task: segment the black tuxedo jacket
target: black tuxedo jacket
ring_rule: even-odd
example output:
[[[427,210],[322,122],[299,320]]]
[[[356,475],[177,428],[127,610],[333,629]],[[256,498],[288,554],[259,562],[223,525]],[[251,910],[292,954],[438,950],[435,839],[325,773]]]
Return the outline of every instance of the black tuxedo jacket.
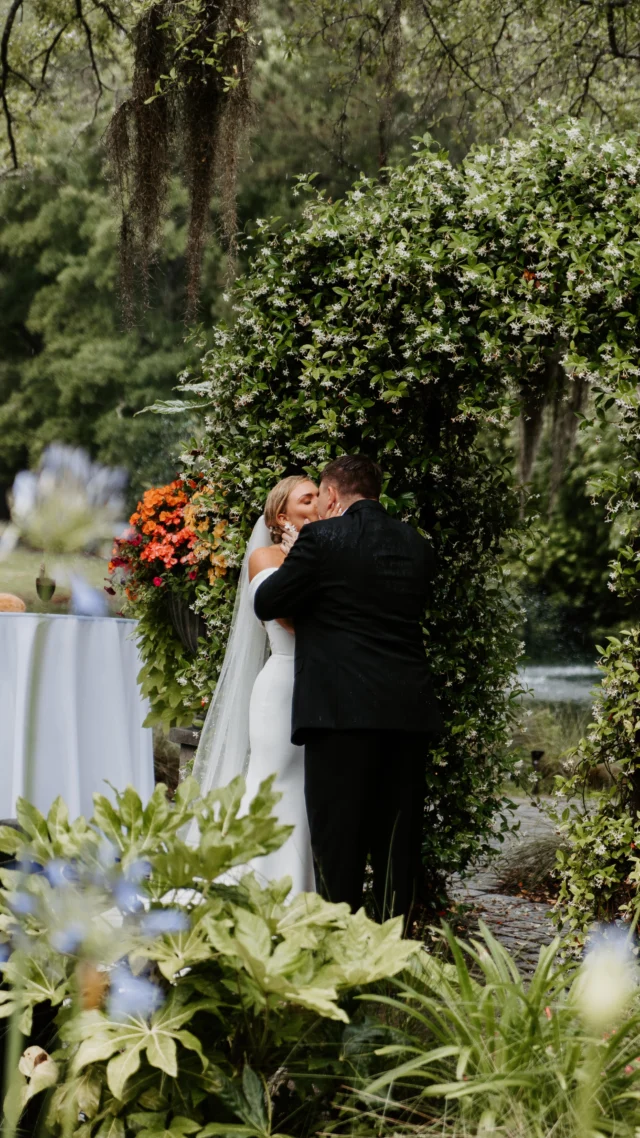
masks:
[[[309,729],[380,729],[433,733],[442,729],[441,715],[433,692],[420,625],[430,596],[434,557],[427,542],[410,526],[391,518],[377,500],[363,499],[353,503],[342,516],[305,526],[282,566],[259,586],[255,598],[255,613],[262,621],[291,616],[295,623],[295,678],[292,715],[292,742],[303,743]]]

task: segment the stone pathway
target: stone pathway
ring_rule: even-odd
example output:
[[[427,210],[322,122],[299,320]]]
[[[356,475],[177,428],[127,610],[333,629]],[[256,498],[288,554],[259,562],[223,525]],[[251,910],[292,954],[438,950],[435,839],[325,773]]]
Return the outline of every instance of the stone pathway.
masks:
[[[459,903],[472,906],[477,918],[483,920],[491,932],[513,955],[524,973],[532,972],[537,963],[540,946],[551,943],[556,931],[549,915],[549,905],[543,902],[535,902],[519,896],[507,895],[500,892],[500,885],[493,865],[479,864],[476,871],[463,880],[456,875],[451,882],[451,896]],[[528,840],[554,834],[554,825],[534,804],[527,802],[516,807],[515,818],[520,821],[520,830],[506,839],[503,848],[506,851]]]

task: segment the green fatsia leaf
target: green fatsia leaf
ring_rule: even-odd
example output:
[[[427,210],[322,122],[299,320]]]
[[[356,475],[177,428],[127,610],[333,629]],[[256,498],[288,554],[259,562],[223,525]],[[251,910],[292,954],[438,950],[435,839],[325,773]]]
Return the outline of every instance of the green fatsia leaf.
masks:
[[[185,1136],[197,1133],[201,1134],[201,1124],[191,1119],[186,1118],[182,1116],[175,1116],[168,1125],[168,1129],[164,1123],[162,1115],[160,1122],[149,1126],[143,1129],[138,1131],[138,1138],[183,1138]]]
[[[202,1064],[203,1070],[208,1066],[208,1060],[204,1054],[201,1042],[193,1033],[187,1030],[181,1030],[175,1033],[175,1038],[181,1043],[183,1047],[196,1053],[199,1057]]]
[[[107,1065],[107,1080],[109,1088],[116,1099],[122,1099],[124,1089],[129,1078],[136,1073],[140,1065],[141,1055],[144,1043],[141,1039],[126,1046],[124,1050],[112,1058]]]
[[[160,1069],[170,1076],[175,1078],[177,1074],[177,1056],[175,1040],[170,1035],[159,1032],[153,1035],[146,1044],[147,1059],[150,1065]]]
[[[20,955],[14,954],[5,965],[3,971],[4,980],[11,986],[11,991],[0,992],[0,1017],[5,1018],[16,1007],[22,1007],[31,1014],[33,1007],[47,1001],[54,1007],[59,1006],[69,993],[68,975],[65,958],[51,954],[44,962],[21,953]]]
[[[13,827],[1,825],[0,828],[0,851],[7,854],[14,855],[19,851],[24,842],[23,836],[16,830]]]
[[[104,1120],[95,1135],[95,1138],[125,1138],[125,1127],[124,1120],[118,1117],[113,1116]]]
[[[191,924],[186,931],[174,934],[167,934],[143,950],[147,959],[155,961],[163,975],[170,981],[183,969],[209,960],[211,956],[211,945],[208,934],[209,922],[216,919],[222,910],[222,901],[216,897],[210,902],[204,903],[194,908],[190,914]]]
[[[93,1067],[84,1071],[78,1076],[68,1079],[56,1090],[51,1103],[51,1114],[59,1123],[64,1124],[70,1103],[76,1117],[81,1112],[90,1120],[94,1118],[98,1112],[104,1081],[104,1075],[101,1069]]]
[[[399,916],[380,925],[368,919],[363,908],[350,917],[344,929],[331,933],[324,942],[324,950],[331,952],[332,961],[323,968],[316,979],[322,982],[349,987],[371,983],[377,980],[394,975],[405,967],[412,956],[422,949],[418,943],[402,939],[403,919]]]
[[[111,1020],[103,1012],[87,1012],[79,1016],[71,1031],[81,1036],[82,1040],[73,1062],[73,1071],[79,1071],[89,1064],[108,1060],[107,1079],[110,1091],[116,1099],[122,1100],[128,1080],[138,1071],[142,1054],[145,1050],[149,1064],[173,1077],[177,1075],[176,1040],[180,1042],[183,1026],[199,1011],[212,1009],[212,1000],[187,1001],[187,994],[174,989],[164,1004],[154,1015],[149,1023],[139,1018],[130,1018],[124,1023]],[[183,1046],[196,1051],[191,1034],[187,1032]]]
[[[266,922],[259,916],[236,906],[229,906],[233,916],[233,930],[228,929],[219,921],[210,930],[212,944],[224,956],[238,963],[255,983],[257,996],[276,995],[283,999],[315,1011],[323,1016],[348,1022],[347,1014],[337,1006],[337,991],[334,984],[314,975],[316,965],[312,954],[302,955],[302,950],[293,939],[291,945],[276,945]]]
[[[159,1111],[137,1111],[127,1114],[127,1125],[137,1134],[141,1131],[146,1130],[150,1131],[157,1130],[164,1130],[164,1126],[167,1115],[167,1109]]]
[[[277,925],[277,932],[282,935],[287,935],[288,931],[294,928],[298,931],[305,927],[311,929],[344,928],[351,917],[351,913],[349,905],[345,903],[331,903],[325,900],[318,893],[300,893],[292,901],[290,905],[283,910]]]
[[[109,798],[96,792],[93,796],[93,816],[92,821],[115,846],[120,850],[121,830],[119,816]]]
[[[67,806],[60,795],[54,801],[49,811],[47,818],[47,825],[50,837],[54,842],[59,840],[69,832],[69,815]]]
[[[192,804],[200,798],[201,790],[200,784],[192,775],[180,782],[176,791],[174,801],[177,811],[179,811],[183,822],[187,820],[187,816],[191,817],[193,813],[191,809]]]
[[[200,832],[199,845],[191,846],[176,837],[170,851],[156,859],[154,865],[170,885],[177,888],[192,886],[195,879],[210,883],[228,870],[279,848],[292,832],[292,827],[280,825],[273,812],[280,796],[271,790],[275,775],[263,782],[247,813],[239,816],[245,785],[241,777],[236,778],[226,787],[212,791],[199,802],[194,803],[193,809]]]
[[[265,1104],[264,1089],[258,1076],[247,1063],[244,1067],[241,1080],[232,1080],[223,1076],[218,1094],[221,1100],[255,1133],[263,1134],[269,1131],[269,1121]]]
[[[193,814],[190,804],[196,796],[194,786],[191,782],[172,803],[167,796],[167,788],[159,783],[144,808],[138,794],[130,786],[123,792],[114,790],[116,802],[114,806],[106,796],[94,795],[94,821],[102,831],[120,850],[124,867],[131,860],[144,856],[151,858],[153,854],[170,840]]]
[[[49,840],[49,834],[46,820],[42,814],[30,802],[20,797],[17,801],[16,812],[17,819],[22,829],[29,839],[39,839],[47,844]]]

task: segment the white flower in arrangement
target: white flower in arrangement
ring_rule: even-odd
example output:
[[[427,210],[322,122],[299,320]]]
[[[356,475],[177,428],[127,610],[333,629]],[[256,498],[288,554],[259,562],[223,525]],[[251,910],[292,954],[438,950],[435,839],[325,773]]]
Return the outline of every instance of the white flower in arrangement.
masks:
[[[601,1032],[616,1021],[624,1012],[637,988],[638,980],[637,966],[631,950],[626,932],[618,929],[608,929],[606,934],[599,933],[589,949],[572,988],[572,995],[578,1009],[586,1023],[595,1031]]]
[[[124,505],[123,492],[128,478],[125,471],[94,464],[84,450],[53,443],[44,452],[37,470],[19,472],[8,496],[12,521],[3,536],[0,552],[9,552],[21,537],[31,546],[56,554],[67,554],[93,548],[112,539],[121,530]]]

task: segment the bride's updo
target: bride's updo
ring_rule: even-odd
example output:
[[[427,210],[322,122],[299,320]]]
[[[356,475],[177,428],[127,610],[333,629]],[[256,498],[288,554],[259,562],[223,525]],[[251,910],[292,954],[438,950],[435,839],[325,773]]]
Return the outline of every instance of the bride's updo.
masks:
[[[264,514],[265,522],[270,531],[273,543],[278,544],[282,543],[283,529],[277,519],[279,514],[285,513],[290,494],[301,483],[309,481],[308,477],[304,475],[294,475],[285,478],[276,484],[269,493],[265,503]]]

